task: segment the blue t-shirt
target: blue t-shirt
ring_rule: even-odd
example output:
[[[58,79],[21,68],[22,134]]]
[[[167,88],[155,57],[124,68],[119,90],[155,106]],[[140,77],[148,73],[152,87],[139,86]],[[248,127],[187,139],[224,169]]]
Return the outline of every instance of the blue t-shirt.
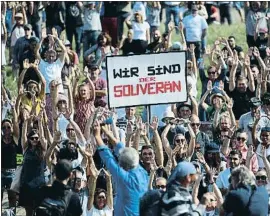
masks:
[[[254,190],[249,186],[242,185],[235,190],[230,191],[226,197],[224,202],[223,207],[226,213],[226,215],[241,216],[264,216],[268,215],[268,195],[267,191],[264,187],[260,187],[254,186]]]

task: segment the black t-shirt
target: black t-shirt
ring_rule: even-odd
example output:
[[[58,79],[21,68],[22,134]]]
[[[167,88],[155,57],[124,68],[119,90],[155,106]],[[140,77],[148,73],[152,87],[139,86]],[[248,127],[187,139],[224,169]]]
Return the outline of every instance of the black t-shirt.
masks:
[[[151,52],[151,53],[156,51],[160,44],[160,42],[159,41],[155,41],[151,43],[147,46],[147,50]]]
[[[51,4],[47,6],[45,10],[46,14],[46,27],[50,28],[54,26],[58,25],[62,27],[63,27],[63,23],[62,23],[60,18],[60,14],[61,12],[63,16],[64,14],[65,9],[62,2],[51,2]]]
[[[250,111],[250,107],[249,102],[252,97],[255,97],[255,91],[253,92],[250,91],[248,87],[246,91],[247,92],[241,93],[235,87],[234,91],[233,91],[229,93],[229,97],[230,97],[233,99],[234,103],[233,108],[233,112],[235,116],[236,120],[240,120],[239,119],[241,115]]]
[[[104,2],[104,17],[117,17],[118,14],[117,11],[118,2],[108,1],[109,2],[105,1]]]
[[[243,51],[242,47],[236,45],[234,48],[230,48],[232,49],[232,51],[236,50],[238,54],[238,56],[240,52],[244,52]],[[223,50],[227,50],[227,49],[225,46],[222,50],[225,51]]]
[[[33,8],[33,12],[31,15],[28,9],[26,12],[27,18],[28,23],[33,24],[37,23],[40,20],[39,11],[40,2],[34,2]],[[30,4],[30,3],[31,2],[27,2],[28,8]]]
[[[15,169],[16,167],[16,162],[17,146],[13,140],[12,141],[11,143],[7,144],[4,143],[2,139],[1,142],[1,152],[2,150],[1,168],[8,169]]]
[[[56,197],[64,197],[68,189],[69,191],[70,189],[70,187],[61,183],[62,182],[54,181],[52,186],[51,187],[47,186],[41,188],[37,196],[36,202],[37,206],[46,198],[52,198],[52,199]],[[80,202],[80,200],[79,195],[73,192],[71,193],[73,193],[70,199],[69,206],[68,204],[67,211],[67,216],[81,216],[81,215],[83,212]]]
[[[74,1],[70,2],[65,2],[66,6],[66,22],[67,28],[69,25],[78,27],[83,25],[82,12],[80,8],[77,4],[77,2],[73,2]]]
[[[263,60],[266,56],[266,50],[268,42],[268,38],[266,38],[262,40],[258,37],[256,41],[255,42],[256,47],[259,49],[260,55]]]
[[[127,40],[126,38],[123,44],[122,51],[123,51],[123,55],[128,55],[128,53],[133,52],[134,48],[134,44],[132,40],[132,42],[129,42],[128,38]]]

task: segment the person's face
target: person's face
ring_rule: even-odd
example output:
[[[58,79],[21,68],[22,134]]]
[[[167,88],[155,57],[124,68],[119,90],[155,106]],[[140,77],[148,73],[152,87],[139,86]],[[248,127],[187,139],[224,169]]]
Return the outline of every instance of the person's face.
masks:
[[[75,143],[71,142],[70,143],[69,142],[67,146],[69,150],[74,152],[76,150],[76,146]]]
[[[75,131],[73,127],[69,124],[66,129],[66,133],[68,138],[74,137],[75,133]]]
[[[235,47],[235,39],[231,38],[229,39],[228,40],[229,46],[231,47]]]
[[[98,209],[103,209],[105,207],[106,203],[106,194],[103,192],[102,192],[96,196],[96,202]]]
[[[258,2],[253,2],[251,3],[251,7],[252,7],[254,11],[258,11],[260,7],[260,3]]]
[[[251,67],[251,71],[254,78],[257,79],[257,77],[259,73],[259,71],[257,67],[253,67],[252,69]]]
[[[213,68],[212,68],[208,70],[208,77],[211,81],[212,80],[216,79],[217,75],[216,70]]]
[[[160,37],[160,32],[157,30],[155,30],[153,34],[153,37],[154,41],[159,41]]]
[[[156,189],[163,190],[161,191],[166,191],[166,180],[164,179],[158,179],[156,182]]]
[[[23,25],[23,18],[19,17],[15,17],[15,20],[18,25]]]
[[[104,37],[100,37],[99,40],[100,45],[105,46],[107,42],[107,38],[103,36]]]
[[[30,139],[30,144],[31,142],[32,146],[36,146],[37,145],[39,141],[39,137],[38,134],[36,134],[32,136],[28,139]]]
[[[179,145],[183,148],[186,142],[186,140],[184,136],[182,135],[178,135],[175,139],[174,144],[176,145],[174,146]]]
[[[154,153],[152,149],[148,148],[150,149],[144,149],[141,154],[142,154],[142,160],[144,164],[150,164],[152,161],[154,157]]]
[[[26,28],[24,29],[25,33],[25,36],[31,36],[32,30]]]
[[[134,107],[129,107],[131,108],[126,108],[125,110],[127,119],[128,118],[130,118],[134,116],[136,112],[136,108]]]
[[[234,154],[236,155],[230,155],[229,159],[230,163],[230,166],[232,169],[238,167],[240,165],[241,161],[238,154]]]
[[[240,93],[242,93],[246,92],[247,88],[247,84],[246,81],[242,80],[238,80],[240,81],[237,81],[237,88]]]
[[[35,83],[29,83],[27,89],[30,93],[31,92],[35,93],[35,94],[39,92],[38,87]]]
[[[48,52],[47,54],[47,58],[46,58],[48,63],[51,64],[56,60],[56,53],[52,52]]]
[[[208,193],[208,197],[210,201],[211,202],[207,203],[206,210],[209,211],[214,210],[216,208],[217,204],[217,200],[215,196],[211,193]]]
[[[214,98],[213,96],[212,104],[213,102],[213,106],[220,108],[222,107],[223,101],[220,97],[216,96]]]
[[[252,116],[253,116],[260,111],[260,107],[258,106],[252,106],[251,108],[251,112]]]
[[[6,123],[2,124],[2,131],[3,135],[11,135],[12,131],[13,133],[12,125],[8,122],[4,122]]]
[[[59,111],[61,112],[65,112],[67,108],[67,101],[63,100],[59,100],[57,104],[58,106]]]
[[[90,69],[90,75],[91,79],[97,79],[99,76],[99,72],[100,72],[98,67],[94,67]]]
[[[226,137],[227,135],[228,137],[228,131],[221,131],[220,136],[220,141],[223,142]]]
[[[36,49],[37,43],[35,42],[31,42],[29,45],[30,50],[34,51]]]
[[[196,134],[198,132],[200,127],[200,123],[199,119],[192,119],[191,121],[191,125],[190,123],[191,127]]]
[[[89,3],[89,9],[91,10],[95,8],[95,4],[91,3],[90,5]]]
[[[258,186],[263,186],[267,184],[267,176],[265,172],[263,171],[259,171],[258,173],[257,171],[256,178],[256,182]]]
[[[188,119],[191,115],[191,111],[189,107],[185,106],[183,107],[181,107],[179,111],[179,117],[184,119]]]
[[[262,144],[265,145],[269,145],[270,143],[270,132],[264,131],[262,131],[260,136],[261,138]]]
[[[141,20],[141,15],[137,13],[136,15],[135,13],[135,18],[136,22],[140,22]]]
[[[247,138],[247,134],[245,133],[237,133],[237,145],[238,147],[242,147],[246,144]]]
[[[228,130],[230,126],[230,120],[226,118],[222,118],[220,121],[220,129],[223,130]]]
[[[83,86],[81,86],[79,90],[80,96],[81,98],[86,99],[89,95],[90,91],[89,88],[85,85]]]

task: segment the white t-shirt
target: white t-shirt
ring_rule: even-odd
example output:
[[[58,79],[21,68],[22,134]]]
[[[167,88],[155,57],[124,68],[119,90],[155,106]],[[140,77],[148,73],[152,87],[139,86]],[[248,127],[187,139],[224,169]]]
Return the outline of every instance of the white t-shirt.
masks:
[[[186,41],[189,42],[196,42],[201,41],[202,30],[207,29],[208,27],[208,25],[205,19],[199,15],[193,16],[192,14],[187,16],[183,19],[184,28],[186,29]]]
[[[46,81],[46,84],[45,93],[50,93],[49,85],[51,81],[56,80],[61,83],[62,83],[61,75],[62,67],[63,69],[64,62],[60,62],[62,61],[58,58],[54,63],[50,64],[42,59],[41,60],[39,65],[39,69],[41,73],[44,77]],[[59,87],[59,92],[64,93],[63,86],[62,84]]]
[[[21,37],[25,36],[25,34],[24,27],[22,26],[19,26],[15,27],[12,33],[11,38],[11,47],[15,46],[16,41]]]
[[[147,40],[146,35],[147,28],[148,29],[150,29],[150,25],[146,22],[141,23],[135,22],[133,20],[132,24],[132,28],[134,32],[133,39],[136,40],[142,40],[146,41]]]
[[[87,216],[112,216],[113,214],[113,209],[110,209],[106,204],[105,208],[104,208],[101,210],[96,209],[94,206],[93,206],[89,212],[88,212]]]
[[[257,152],[258,154],[258,156],[257,156],[259,168],[264,168],[265,167],[262,159],[259,155],[261,155],[261,149],[262,145],[260,143],[257,148],[256,154]],[[266,157],[270,155],[270,145],[266,150]]]
[[[192,74],[188,75],[187,76],[187,85],[191,85],[192,87],[191,95],[196,98],[197,96],[198,91],[197,90],[197,78],[193,72]]]

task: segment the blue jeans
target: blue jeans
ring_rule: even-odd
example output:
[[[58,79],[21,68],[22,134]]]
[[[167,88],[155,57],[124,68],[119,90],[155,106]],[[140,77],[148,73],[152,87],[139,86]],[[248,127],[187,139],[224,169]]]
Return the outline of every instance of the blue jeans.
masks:
[[[97,43],[97,39],[101,32],[102,31],[84,31],[83,34],[83,52],[85,53],[89,48]]]
[[[41,20],[35,23],[32,23],[32,28],[35,34],[35,36],[39,38],[40,40],[41,38],[41,29],[42,31],[41,27],[42,25],[40,24],[42,24]]]
[[[73,35],[75,36],[76,52],[79,58],[80,58],[81,48],[81,43],[82,31],[82,27],[80,26],[81,27],[77,27],[69,26],[67,24],[66,29],[67,39],[70,41],[71,45],[72,48],[73,36]]]
[[[12,172],[8,171],[1,171],[1,187],[2,191],[4,189],[9,189],[11,185],[13,179],[15,175],[15,170],[14,172],[10,171]]]
[[[7,9],[6,14],[6,18],[5,23],[6,21],[6,27],[8,35],[10,34],[13,26],[12,23],[12,10],[11,9]]]
[[[174,22],[175,26],[177,26],[178,28],[180,19],[179,16],[179,6],[166,6],[166,24],[165,28],[167,33],[168,31],[168,24],[171,20],[171,15],[173,15]],[[176,29],[176,33],[178,34],[179,33],[179,29]]]

